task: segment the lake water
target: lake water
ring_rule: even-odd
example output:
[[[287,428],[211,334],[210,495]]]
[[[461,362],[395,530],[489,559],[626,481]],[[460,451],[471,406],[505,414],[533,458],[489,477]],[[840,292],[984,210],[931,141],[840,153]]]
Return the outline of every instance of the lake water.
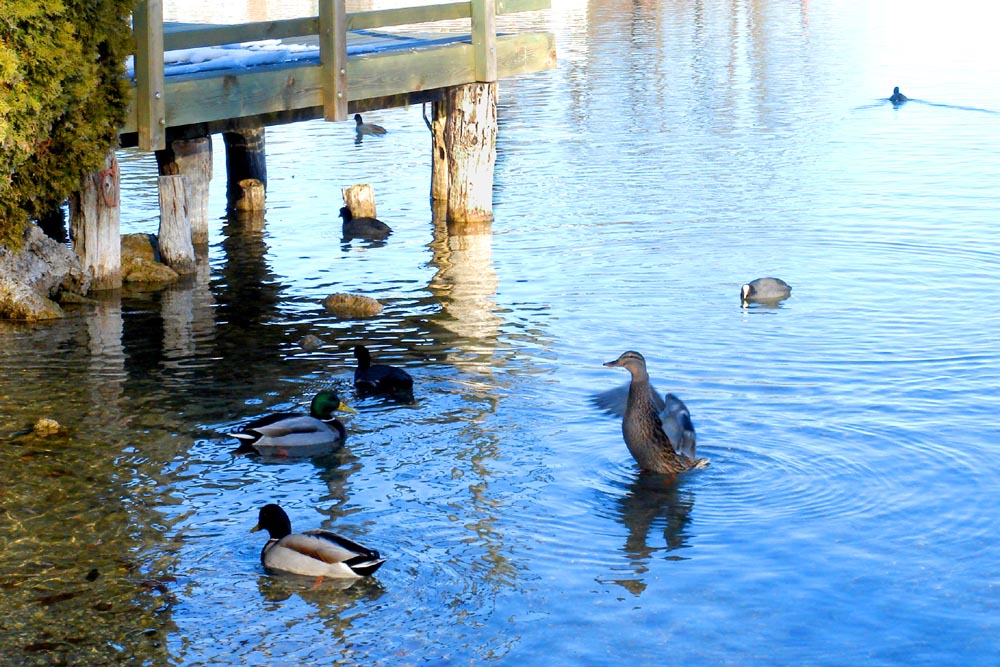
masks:
[[[492,233],[449,231],[429,211],[430,139],[418,107],[366,114],[390,134],[355,145],[352,123],[307,123],[268,129],[268,209],[263,232],[216,220],[208,253],[194,285],[120,296],[45,325],[2,325],[0,389],[0,664],[275,665],[675,664],[690,665],[993,665],[1000,661],[1000,596],[998,427],[1000,368],[1000,48],[994,34],[999,10],[980,2],[629,2],[555,0],[553,9],[520,22],[557,33],[559,69],[503,82]],[[625,383],[626,372],[601,366],[628,348],[645,354],[656,386],[687,401],[709,466],[667,487],[638,473],[622,442],[620,423],[590,405],[593,394]],[[389,560],[374,578],[346,588],[264,573],[258,559],[265,538],[249,533],[261,504],[274,501],[286,507],[296,529],[325,526],[380,550]],[[356,406],[345,451],[324,460],[270,463],[233,455],[236,443],[221,433],[260,413],[295,406],[333,385]],[[353,396],[351,347],[360,341],[416,377],[416,405],[398,406]],[[385,245],[339,241],[340,187],[365,181],[374,185],[379,216],[396,230]],[[155,166],[150,156],[123,151],[123,231],[156,231]],[[795,290],[780,308],[740,307],[739,285],[762,274],[783,277]],[[319,303],[340,291],[367,293],[386,305],[375,320],[337,321]],[[19,432],[42,416],[58,419],[67,434],[43,440]],[[220,217],[225,208],[223,151],[218,143],[211,206]],[[896,108],[885,99],[897,84],[913,100]],[[298,345],[307,333],[324,341],[316,351]]]

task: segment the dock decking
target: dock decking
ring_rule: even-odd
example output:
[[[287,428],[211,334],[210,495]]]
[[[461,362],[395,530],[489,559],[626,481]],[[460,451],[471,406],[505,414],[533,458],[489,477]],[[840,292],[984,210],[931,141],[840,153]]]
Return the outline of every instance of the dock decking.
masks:
[[[140,0],[133,15],[137,49],[134,62],[133,102],[127,122],[121,131],[121,146],[138,146],[144,150],[163,150],[168,140],[193,138],[244,126],[265,126],[312,119],[343,120],[352,113],[441,99],[446,88],[477,82],[487,82],[555,67],[554,35],[542,32],[496,33],[496,15],[547,9],[550,0],[476,0],[346,14],[343,0],[320,0],[318,16],[238,25],[162,24],[162,0]],[[281,57],[269,63],[263,47],[255,65],[171,67],[169,52],[264,42]],[[468,32],[432,32],[434,22],[469,20]]]

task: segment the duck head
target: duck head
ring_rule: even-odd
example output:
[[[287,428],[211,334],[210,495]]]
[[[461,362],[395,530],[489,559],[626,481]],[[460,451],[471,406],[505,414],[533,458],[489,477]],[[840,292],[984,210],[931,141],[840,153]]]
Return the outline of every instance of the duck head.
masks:
[[[635,379],[646,375],[646,363],[644,357],[638,352],[629,350],[621,354],[618,359],[604,363],[604,367],[623,367],[627,369]]]
[[[267,531],[271,540],[278,540],[290,534],[291,534],[291,525],[289,517],[281,507],[272,503],[262,507],[259,512],[258,523],[252,528],[250,532],[257,532],[261,530]]]
[[[334,411],[340,411],[352,413],[356,413],[356,410],[352,408],[342,401],[337,393],[332,390],[322,390],[316,394],[312,401],[310,410],[312,415],[317,418],[326,421],[332,420]]]

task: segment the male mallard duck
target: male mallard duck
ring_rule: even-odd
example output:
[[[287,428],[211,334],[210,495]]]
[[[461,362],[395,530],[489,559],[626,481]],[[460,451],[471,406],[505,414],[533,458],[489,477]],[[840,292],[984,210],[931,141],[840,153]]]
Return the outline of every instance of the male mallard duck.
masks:
[[[355,578],[372,575],[385,561],[377,551],[370,549],[330,531],[319,529],[292,534],[290,518],[281,507],[275,504],[268,504],[260,509],[258,523],[251,531],[267,530],[269,537],[261,552],[261,561],[265,568],[316,577]]]
[[[240,451],[250,452],[266,456],[283,457],[308,457],[331,453],[342,445],[346,437],[346,430],[343,424],[333,416],[334,411],[356,412],[352,408],[343,403],[336,392],[326,389],[316,394],[311,403],[310,414],[289,412],[275,413],[258,418],[229,434],[241,441]]]
[[[605,367],[624,367],[631,373],[631,379],[622,426],[623,436],[630,453],[642,469],[661,474],[675,474],[694,468],[707,467],[707,460],[696,458],[696,441],[694,429],[688,410],[681,400],[672,394],[667,394],[664,400],[660,399],[651,386],[644,357],[636,351],[626,351],[617,360],[604,363]]]
[[[371,365],[371,356],[367,348],[363,345],[356,345],[354,349],[354,355],[358,362],[358,367],[355,372],[355,387],[361,395],[378,395],[406,402],[413,402],[413,379],[404,369],[382,364]]]
[[[345,206],[340,209],[340,215],[343,219],[342,235],[346,239],[358,238],[376,240],[384,240],[392,233],[392,229],[385,223],[375,218],[367,217],[355,218],[349,207]]]
[[[905,95],[901,93],[898,86],[894,87],[893,94],[890,96],[889,101],[897,105],[907,101],[908,99]]]
[[[791,292],[791,286],[782,280],[770,277],[756,279],[747,284],[742,285],[741,290],[741,301],[745,304],[754,301],[775,303],[789,297]]]
[[[361,114],[355,114],[354,118],[356,123],[356,133],[359,135],[383,135],[388,132],[382,127],[376,124],[363,122]]]

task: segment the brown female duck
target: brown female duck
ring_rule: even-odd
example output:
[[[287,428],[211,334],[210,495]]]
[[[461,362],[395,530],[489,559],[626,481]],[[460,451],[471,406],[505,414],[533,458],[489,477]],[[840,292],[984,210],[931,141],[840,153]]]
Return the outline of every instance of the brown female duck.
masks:
[[[644,357],[636,351],[626,351],[617,360],[604,363],[608,367],[624,367],[631,373],[631,379],[622,425],[623,436],[630,453],[643,470],[663,474],[675,474],[695,468],[702,468],[708,465],[708,460],[696,458],[696,441],[694,429],[688,410],[682,401],[672,394],[667,394],[665,399],[660,399],[651,386]]]

